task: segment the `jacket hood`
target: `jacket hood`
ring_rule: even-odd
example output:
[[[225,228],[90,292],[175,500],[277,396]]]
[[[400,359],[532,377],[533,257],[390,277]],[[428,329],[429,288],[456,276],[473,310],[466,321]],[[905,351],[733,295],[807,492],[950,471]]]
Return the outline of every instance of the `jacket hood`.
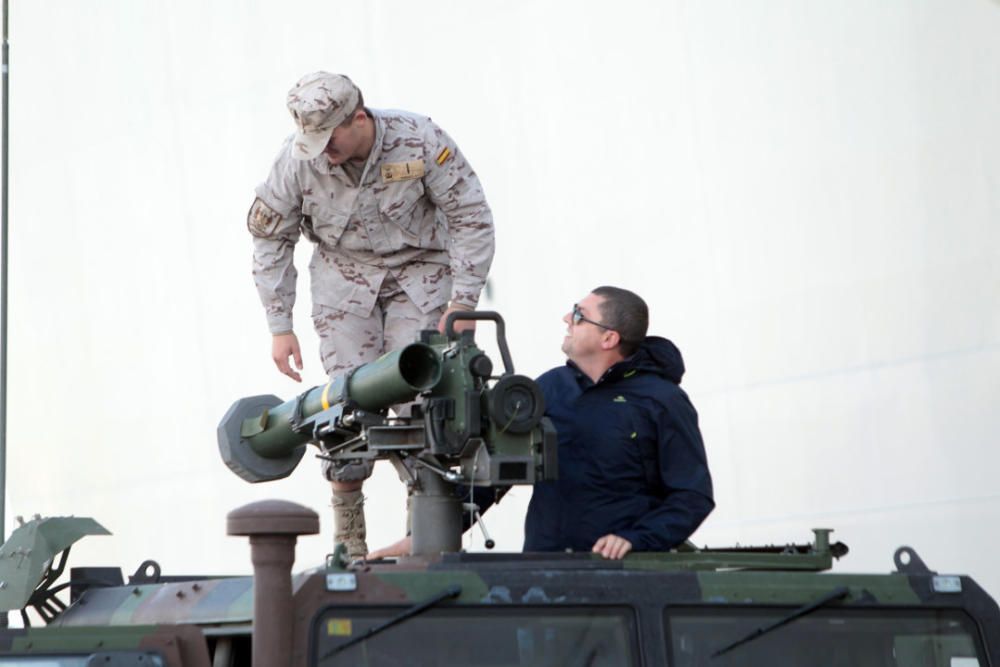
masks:
[[[673,342],[665,338],[657,336],[648,336],[644,340],[635,354],[631,357],[629,365],[635,368],[655,372],[679,385],[684,374],[685,368],[681,353]]]

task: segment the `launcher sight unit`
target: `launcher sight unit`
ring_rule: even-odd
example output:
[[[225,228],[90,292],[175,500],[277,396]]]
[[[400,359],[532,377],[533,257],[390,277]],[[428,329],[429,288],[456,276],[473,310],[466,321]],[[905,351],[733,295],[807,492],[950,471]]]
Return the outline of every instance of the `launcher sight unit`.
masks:
[[[412,493],[410,505],[414,555],[458,551],[462,529],[462,503],[454,487],[501,487],[557,478],[557,447],[555,430],[544,414],[544,399],[535,381],[514,373],[501,316],[493,312],[455,312],[447,318],[444,336],[435,331],[420,332],[419,340],[285,402],[271,394],[236,400],[218,426],[219,450],[226,465],[241,478],[254,483],[284,478],[296,468],[309,443],[319,448],[319,457],[334,461],[385,459],[392,462]],[[454,323],[463,320],[492,320],[505,372],[494,378],[492,361],[476,345],[471,331],[456,333]],[[389,416],[392,408],[409,416]]]

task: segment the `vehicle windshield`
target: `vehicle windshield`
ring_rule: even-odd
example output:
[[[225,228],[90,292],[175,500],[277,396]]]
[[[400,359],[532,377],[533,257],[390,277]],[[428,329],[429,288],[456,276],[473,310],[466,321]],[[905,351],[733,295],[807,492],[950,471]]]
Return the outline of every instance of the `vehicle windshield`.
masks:
[[[817,667],[844,667],[860,665],[867,667],[971,667],[987,664],[976,639],[975,625],[964,613],[949,610],[851,609],[820,609],[717,657],[711,657],[717,650],[788,614],[788,609],[715,607],[692,609],[668,609],[665,614],[665,627],[672,656],[671,664],[680,667],[773,664],[806,664]]]
[[[636,664],[635,622],[630,608],[606,608],[594,609],[549,606],[541,608],[451,606],[431,609],[324,660],[319,658],[334,648],[398,614],[400,608],[330,609],[320,615],[314,630],[313,664],[323,666],[344,664],[368,667],[406,665],[447,665],[529,667],[547,665],[601,667]]]

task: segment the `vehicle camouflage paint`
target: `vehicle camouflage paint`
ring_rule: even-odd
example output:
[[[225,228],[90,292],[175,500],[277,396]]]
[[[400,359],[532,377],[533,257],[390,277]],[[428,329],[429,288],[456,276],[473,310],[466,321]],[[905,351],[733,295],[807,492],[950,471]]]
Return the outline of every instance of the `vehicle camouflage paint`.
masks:
[[[668,553],[633,553],[618,562],[587,553],[525,554],[464,553],[447,547],[461,532],[462,504],[448,506],[454,486],[497,487],[555,475],[551,441],[530,379],[514,376],[498,315],[486,314],[497,323],[506,372],[498,379],[469,335],[427,336],[410,351],[397,353],[284,404],[273,397],[238,400],[219,426],[219,449],[230,468],[251,481],[265,481],[295,467],[307,442],[318,446],[325,456],[388,458],[409,476],[410,491],[425,500],[412,513],[414,555],[402,559],[348,564],[335,552],[322,567],[292,575],[296,537],[319,530],[315,512],[286,501],[262,501],[232,511],[226,520],[229,535],[249,537],[254,577],[168,577],[153,560],[145,562],[126,580],[118,568],[72,568],[68,583],[56,585],[74,541],[106,530],[90,518],[37,518],[19,527],[0,550],[0,609],[20,610],[27,626],[31,608],[47,626],[0,630],[0,667],[115,666],[494,665],[771,665],[968,667],[1000,664],[1000,608],[970,577],[932,573],[911,548],[902,547],[894,554],[895,571],[884,574],[829,573],[833,560],[848,553],[843,543],[831,543],[829,530],[816,529],[810,544],[722,549],[683,547]],[[388,419],[387,408],[419,394],[424,407],[405,419]]]

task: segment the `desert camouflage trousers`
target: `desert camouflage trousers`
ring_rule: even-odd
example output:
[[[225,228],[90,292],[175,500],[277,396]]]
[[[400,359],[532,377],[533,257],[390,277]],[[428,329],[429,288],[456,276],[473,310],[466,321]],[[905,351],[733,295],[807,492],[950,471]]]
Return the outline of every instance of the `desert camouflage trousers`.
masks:
[[[445,309],[444,305],[427,313],[422,313],[398,285],[394,278],[388,276],[384,281],[372,312],[368,317],[362,317],[340,310],[320,305],[314,305],[312,320],[320,341],[320,353],[325,372],[332,379],[366,363],[373,361],[385,353],[414,342],[422,329],[435,329]],[[372,475],[373,461],[360,461],[345,464],[323,461],[323,472],[328,480],[341,482],[364,480]]]

